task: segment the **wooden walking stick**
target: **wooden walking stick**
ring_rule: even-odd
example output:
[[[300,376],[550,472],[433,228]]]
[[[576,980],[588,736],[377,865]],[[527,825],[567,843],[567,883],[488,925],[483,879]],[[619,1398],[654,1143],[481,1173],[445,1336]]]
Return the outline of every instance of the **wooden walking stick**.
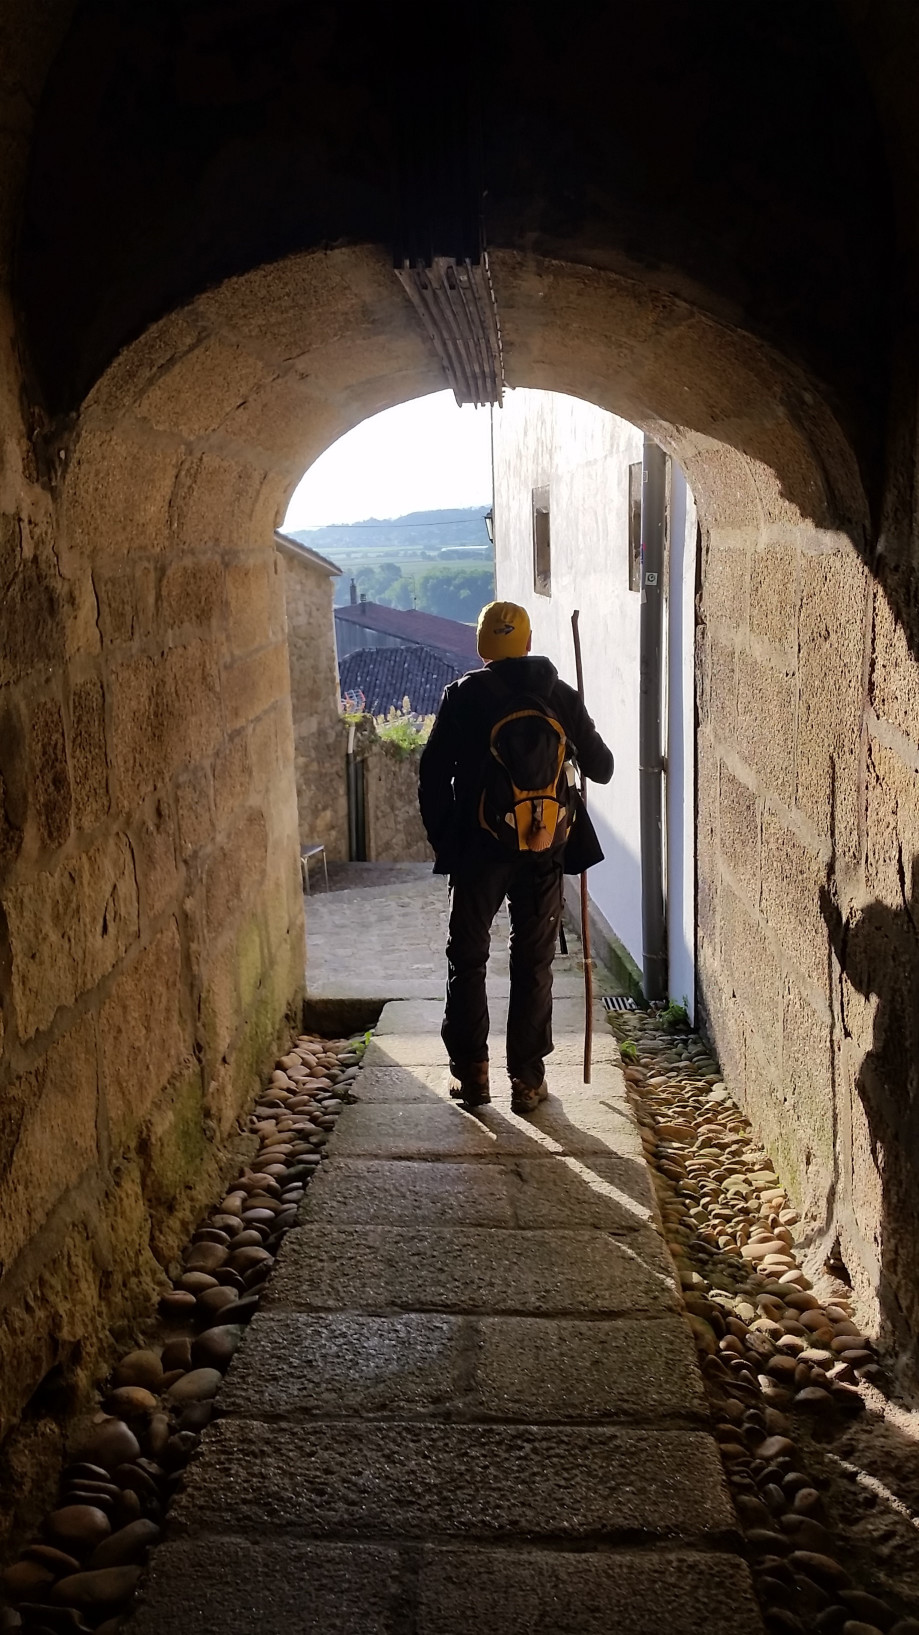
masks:
[[[582,949],[585,991],[585,1018],[584,1041],[583,1081],[587,1085],[591,1082],[593,1015],[593,988],[588,911],[587,874],[584,870],[580,876],[580,905]],[[575,657],[577,688],[580,699],[584,704],[584,690],[582,660],[579,633],[579,610],[574,610],[571,620]],[[581,771],[581,797],[586,812],[587,802],[587,781]]]

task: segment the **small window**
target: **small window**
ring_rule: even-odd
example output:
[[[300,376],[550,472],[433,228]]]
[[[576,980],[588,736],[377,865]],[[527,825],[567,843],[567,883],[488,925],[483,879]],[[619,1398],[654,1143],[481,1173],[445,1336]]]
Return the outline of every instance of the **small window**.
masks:
[[[638,461],[629,465],[628,472],[628,541],[629,587],[630,591],[641,592],[641,509],[642,487],[642,463]]]
[[[550,531],[549,487],[534,488],[532,495],[533,517],[533,538],[534,588],[537,593],[547,596],[551,595],[551,556]]]

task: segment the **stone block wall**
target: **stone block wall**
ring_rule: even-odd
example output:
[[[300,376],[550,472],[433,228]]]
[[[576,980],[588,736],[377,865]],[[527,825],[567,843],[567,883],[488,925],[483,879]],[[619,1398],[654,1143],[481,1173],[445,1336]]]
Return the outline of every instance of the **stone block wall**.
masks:
[[[379,739],[368,743],[365,761],[365,813],[368,862],[433,862],[433,854],[422,826],[418,802],[418,754],[403,754],[396,746]]]
[[[726,1076],[762,1131],[805,1212],[815,1268],[831,1252],[841,1257],[870,1317],[882,1324],[916,1367],[915,1336],[919,1330],[919,1000],[915,988],[919,934],[919,670],[903,623],[845,535],[790,527],[711,532],[706,542],[700,607],[699,686],[698,942],[701,997]]]
[[[329,860],[349,859],[345,748],[339,709],[339,681],[332,607],[335,569],[311,552],[298,550],[295,544],[278,535],[278,553],[284,574],[299,832],[301,844],[323,842]]]
[[[155,399],[127,422],[109,401],[88,408],[74,438],[47,452],[50,472],[41,472],[21,421],[8,335],[0,423],[3,441],[0,507],[0,1148],[0,1474],[8,1502],[14,1502],[17,1445],[6,1434],[54,1391],[75,1399],[111,1344],[108,1332],[154,1301],[163,1271],[228,1160],[238,1116],[297,1012],[304,966],[282,569],[272,546],[277,497],[260,473],[192,451],[181,431],[166,429]]]

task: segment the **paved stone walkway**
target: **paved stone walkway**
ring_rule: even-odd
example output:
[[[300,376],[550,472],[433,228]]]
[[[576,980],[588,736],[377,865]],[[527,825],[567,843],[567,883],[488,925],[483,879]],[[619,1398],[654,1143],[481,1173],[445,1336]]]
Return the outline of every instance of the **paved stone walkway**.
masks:
[[[444,987],[444,954],[448,916],[447,880],[432,875],[429,863],[396,865],[330,864],[330,893],[316,892],[306,901],[308,954],[307,963],[308,990],[312,999],[349,998],[374,1000],[399,998],[442,999]],[[569,955],[556,957],[554,980],[555,996],[576,997],[583,995],[579,938],[574,930],[567,931]],[[489,966],[489,991],[497,994],[508,993],[507,910],[501,910],[494,925]],[[613,991],[607,972],[596,971],[597,994]]]
[[[561,964],[550,1099],[529,1120],[513,1116],[500,1073],[493,1073],[493,1104],[474,1116],[450,1102],[444,1091],[439,999],[415,990],[442,986],[443,887],[420,878],[312,899],[310,982],[323,987],[343,968],[404,997],[387,1003],[358,1083],[358,1101],[341,1115],[326,1164],[308,1190],[298,1226],[288,1234],[266,1300],[226,1379],[220,1409],[174,1507],[170,1539],[155,1552],[146,1602],[130,1626],[138,1635],[463,1635],[484,1628],[506,1635],[761,1635],[716,1445],[707,1431],[702,1390],[669,1259],[654,1223],[653,1195],[610,1035],[599,1011],[593,1084],[581,1084],[581,1008],[575,956]],[[500,1032],[507,969],[497,959],[491,983],[494,1032]]]

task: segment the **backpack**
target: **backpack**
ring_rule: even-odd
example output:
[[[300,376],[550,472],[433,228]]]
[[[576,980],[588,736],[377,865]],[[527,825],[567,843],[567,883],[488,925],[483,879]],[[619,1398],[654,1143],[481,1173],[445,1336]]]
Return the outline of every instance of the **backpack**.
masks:
[[[491,728],[488,754],[484,763],[478,807],[478,824],[508,849],[515,852],[541,853],[563,846],[568,838],[575,811],[574,773],[567,758],[569,747],[565,729],[552,713],[548,701],[535,694],[515,693],[494,675],[489,678],[495,690],[503,694],[506,707]]]

